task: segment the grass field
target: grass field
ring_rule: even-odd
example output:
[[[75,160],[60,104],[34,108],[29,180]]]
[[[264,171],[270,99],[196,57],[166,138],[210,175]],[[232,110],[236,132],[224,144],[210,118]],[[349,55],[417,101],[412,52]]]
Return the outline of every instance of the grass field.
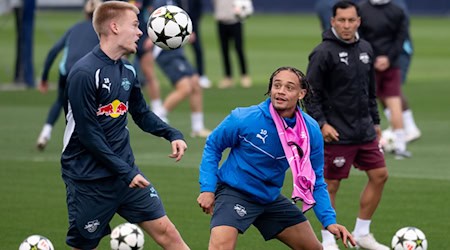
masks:
[[[427,236],[431,250],[448,249],[450,193],[450,128],[450,96],[450,48],[447,44],[450,40],[450,19],[435,17],[412,17],[412,32],[416,51],[408,81],[405,90],[423,135],[421,139],[408,146],[414,155],[410,160],[396,161],[388,154],[387,161],[390,175],[381,204],[373,219],[372,231],[381,242],[388,244],[396,230],[405,226],[415,226],[423,230]],[[59,159],[62,146],[63,118],[58,122],[54,130],[52,141],[45,152],[39,152],[35,149],[34,144],[56,93],[52,91],[44,96],[33,90],[21,91],[0,91],[0,172],[0,249],[15,249],[26,236],[33,234],[41,234],[50,238],[57,249],[68,249],[64,242],[67,226],[64,183],[61,181]],[[268,79],[272,71],[281,65],[290,65],[305,69],[309,52],[320,40],[319,23],[315,16],[300,15],[254,15],[245,25],[247,51],[250,71],[256,85],[250,89],[237,88],[225,90],[209,89],[204,92],[206,126],[213,128],[236,106],[245,106],[263,101]],[[209,216],[203,214],[196,203],[198,192],[198,169],[204,140],[187,138],[189,149],[182,161],[176,164],[167,157],[170,150],[169,144],[143,133],[131,122],[132,143],[138,164],[157,188],[164,202],[168,214],[174,222],[192,249],[207,249],[209,233]],[[36,72],[40,74],[45,56],[48,50],[67,28],[83,16],[77,12],[57,12],[39,11],[36,16],[35,57]],[[353,171],[349,180],[344,181],[337,200],[338,221],[352,230],[358,208],[359,194],[366,180],[364,173]],[[14,23],[12,15],[0,16],[0,85],[5,86],[11,82],[14,62]],[[202,26],[208,76],[216,83],[221,78],[221,67],[215,26],[211,16],[205,16]],[[265,242],[255,229],[251,228],[247,233],[239,238],[238,249],[286,249],[284,245],[276,241]],[[169,117],[172,124],[188,136],[190,129],[190,119],[188,104],[183,104]],[[321,229],[313,213],[308,214],[317,233]],[[291,178],[288,174],[284,191],[288,196],[291,189]],[[145,249],[157,249],[154,244],[147,236]],[[104,238],[98,249],[108,249],[108,239]],[[56,81],[57,66],[53,66],[50,80]],[[169,90],[167,81],[161,77],[164,93]],[[115,216],[112,227],[124,221]]]

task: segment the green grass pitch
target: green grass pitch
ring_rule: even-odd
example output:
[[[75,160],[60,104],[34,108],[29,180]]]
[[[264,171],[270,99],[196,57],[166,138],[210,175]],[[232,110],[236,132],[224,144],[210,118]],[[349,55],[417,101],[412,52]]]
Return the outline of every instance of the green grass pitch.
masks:
[[[407,84],[404,89],[414,111],[415,118],[423,134],[422,138],[408,146],[414,155],[412,159],[397,161],[388,155],[387,160],[390,176],[380,205],[374,217],[371,229],[379,241],[389,245],[393,235],[400,227],[413,226],[420,228],[426,234],[431,250],[448,249],[450,190],[450,147],[449,143],[450,113],[448,109],[450,105],[450,49],[448,45],[450,19],[441,17],[428,17],[414,16],[411,23],[415,49],[415,53]],[[67,225],[67,216],[64,185],[61,179],[59,162],[64,124],[62,115],[55,127],[52,140],[45,152],[38,152],[33,146],[57,92],[53,91],[46,95],[41,95],[35,90],[21,91],[0,91],[0,249],[17,249],[22,240],[32,234],[41,234],[51,239],[56,249],[66,249],[65,240]],[[204,91],[206,126],[213,129],[235,106],[244,106],[258,103],[264,99],[269,76],[278,66],[289,65],[305,70],[309,53],[320,40],[319,22],[315,16],[303,14],[289,15],[259,15],[250,18],[245,22],[246,45],[250,73],[256,85],[250,89],[235,88],[224,90],[213,88]],[[198,191],[198,171],[204,140],[189,138],[190,126],[189,106],[185,103],[174,111],[169,118],[172,124],[187,135],[188,152],[180,163],[175,163],[167,157],[170,151],[169,144],[146,134],[130,122],[131,138],[138,164],[159,191],[168,214],[192,249],[207,249],[209,234],[209,216],[202,213],[196,202]],[[36,72],[40,74],[47,51],[66,29],[83,17],[79,11],[38,11],[36,17],[34,56]],[[350,178],[343,182],[337,198],[337,209],[338,221],[352,231],[357,213],[359,195],[366,180],[364,173],[353,170]],[[0,16],[0,88],[12,82],[15,50],[14,20],[12,15]],[[202,22],[202,37],[205,49],[207,75],[217,84],[222,74],[219,54],[216,27],[211,15],[206,15]],[[266,243],[255,229],[251,228],[245,235],[239,237],[237,249],[286,249],[284,245],[275,240]],[[306,214],[318,234],[321,228],[311,211]],[[170,90],[167,80],[159,72],[164,94]],[[291,188],[290,174],[288,174],[283,192],[289,196]],[[57,81],[57,65],[53,65],[50,79],[53,83]],[[98,249],[109,249],[109,241],[105,236]],[[146,249],[157,249],[150,238],[146,236]],[[110,226],[117,226],[124,220],[116,216]],[[187,52],[192,56],[190,47]],[[386,127],[384,119],[382,125]]]

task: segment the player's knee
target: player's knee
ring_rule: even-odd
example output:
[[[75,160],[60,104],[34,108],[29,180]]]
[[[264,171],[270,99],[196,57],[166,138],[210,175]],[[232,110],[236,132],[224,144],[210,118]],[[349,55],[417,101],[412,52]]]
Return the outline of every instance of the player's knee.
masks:
[[[183,243],[183,241],[178,231],[173,223],[168,223],[160,232],[155,238],[155,240],[158,244],[164,248],[167,246],[172,245],[178,245]]]

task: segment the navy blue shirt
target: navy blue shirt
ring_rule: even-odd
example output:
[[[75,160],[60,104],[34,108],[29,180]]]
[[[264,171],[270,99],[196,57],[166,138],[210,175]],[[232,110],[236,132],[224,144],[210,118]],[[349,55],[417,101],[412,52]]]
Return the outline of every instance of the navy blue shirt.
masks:
[[[183,139],[182,133],[163,122],[149,109],[143,96],[133,67],[125,60],[112,61],[97,45],[93,50],[77,62],[69,73],[66,90],[67,98],[67,123],[64,138],[64,147],[61,160],[63,175],[76,180],[92,180],[117,175],[128,184],[139,173],[129,141],[129,132],[127,128],[127,112],[131,114],[134,121],[142,130],[171,141],[178,139]]]

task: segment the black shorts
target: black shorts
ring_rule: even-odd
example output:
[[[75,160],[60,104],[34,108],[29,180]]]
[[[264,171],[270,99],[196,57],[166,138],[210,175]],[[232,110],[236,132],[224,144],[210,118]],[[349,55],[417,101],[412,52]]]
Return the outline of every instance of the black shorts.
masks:
[[[289,227],[303,222],[307,220],[299,208],[290,200],[281,194],[274,202],[266,204],[261,204],[252,200],[251,196],[243,193],[226,185],[221,184],[217,189],[215,205],[210,227],[223,226],[230,226],[235,228],[242,234],[253,224],[267,241],[274,238],[285,229]]]
[[[68,178],[63,178],[66,185],[68,213],[69,215],[69,229],[67,234],[66,243],[70,246],[82,249],[91,249],[96,248],[103,236],[110,234],[111,230],[109,223],[116,213],[131,223],[139,223],[160,218],[165,215],[165,211],[161,201],[154,187],[151,185],[143,189],[138,188],[132,189],[122,180],[116,177],[109,177],[98,180],[88,181],[79,181]]]

